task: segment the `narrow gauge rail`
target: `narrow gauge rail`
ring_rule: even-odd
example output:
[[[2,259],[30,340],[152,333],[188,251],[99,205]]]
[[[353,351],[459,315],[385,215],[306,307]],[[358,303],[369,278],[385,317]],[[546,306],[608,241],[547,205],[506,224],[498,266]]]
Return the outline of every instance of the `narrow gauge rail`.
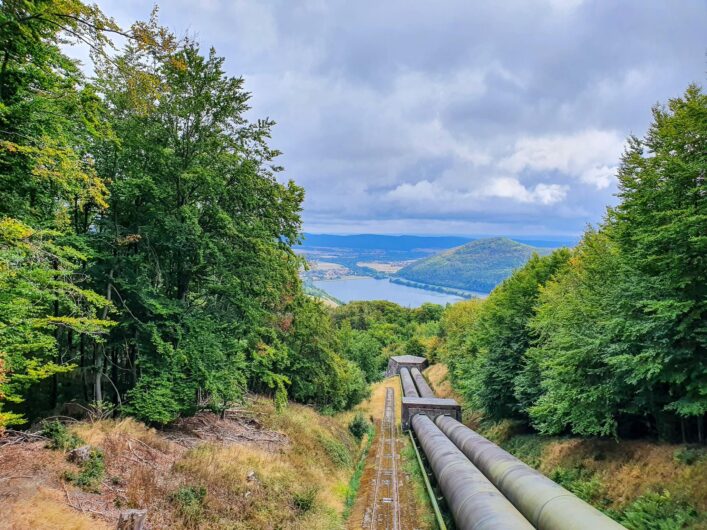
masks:
[[[384,416],[382,421],[377,450],[373,506],[369,517],[364,517],[363,528],[391,530],[401,530],[400,521],[400,511],[397,439],[397,431],[394,392],[393,388],[387,387],[386,394]]]

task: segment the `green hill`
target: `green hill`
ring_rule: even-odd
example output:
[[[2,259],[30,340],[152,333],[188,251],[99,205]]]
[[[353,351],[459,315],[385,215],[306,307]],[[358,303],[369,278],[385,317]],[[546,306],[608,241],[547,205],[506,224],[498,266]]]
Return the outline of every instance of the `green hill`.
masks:
[[[552,249],[532,247],[506,238],[498,238],[480,239],[417,261],[398,271],[397,277],[416,282],[473,291],[489,292],[499,283],[527,261],[535,251],[542,255],[550,253]]]

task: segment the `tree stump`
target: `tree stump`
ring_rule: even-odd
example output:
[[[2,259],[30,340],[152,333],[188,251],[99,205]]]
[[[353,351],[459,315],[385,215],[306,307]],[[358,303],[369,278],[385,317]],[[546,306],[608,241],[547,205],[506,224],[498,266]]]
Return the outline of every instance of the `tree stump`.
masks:
[[[68,456],[68,460],[73,463],[80,465],[84,464],[90,459],[93,448],[89,445],[85,445],[74,449],[69,452]]]
[[[142,530],[146,520],[147,510],[129,509],[131,510],[126,510],[120,513],[117,530]]]

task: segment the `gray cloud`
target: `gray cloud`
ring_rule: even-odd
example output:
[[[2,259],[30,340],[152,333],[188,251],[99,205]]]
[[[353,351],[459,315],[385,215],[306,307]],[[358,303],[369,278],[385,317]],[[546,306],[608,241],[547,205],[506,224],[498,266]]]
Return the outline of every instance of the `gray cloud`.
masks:
[[[263,2],[256,0],[171,0],[161,5],[161,20],[180,34],[189,32],[226,57],[229,73],[246,77],[246,85],[253,93],[253,117],[269,116],[278,122],[272,141],[282,152],[286,175],[306,188],[305,230],[325,232],[433,233],[545,235],[575,235],[588,223],[598,223],[617,189],[613,174],[627,134],[645,132],[652,104],[679,95],[690,82],[704,82],[707,6],[702,0],[664,1],[603,1],[561,0],[492,2],[455,0],[433,3],[420,0],[361,1],[325,0]],[[99,4],[123,24],[146,16],[150,6],[139,0],[105,0]]]

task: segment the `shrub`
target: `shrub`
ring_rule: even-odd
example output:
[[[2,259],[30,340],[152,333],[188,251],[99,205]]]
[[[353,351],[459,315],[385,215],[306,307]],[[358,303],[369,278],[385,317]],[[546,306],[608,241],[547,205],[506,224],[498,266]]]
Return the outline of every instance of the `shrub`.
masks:
[[[550,478],[584,500],[591,503],[599,499],[603,491],[603,487],[599,478],[583,468],[563,468],[561,467],[556,469],[551,473]]]
[[[195,526],[202,517],[205,499],[207,492],[206,488],[202,486],[182,486],[177,491],[172,494],[171,499],[176,505],[179,513],[187,526]]]
[[[358,412],[348,425],[348,428],[351,433],[357,440],[361,440],[363,437],[372,427],[369,421],[368,422],[362,413]]]
[[[88,460],[81,464],[81,470],[77,473],[69,472],[65,473],[64,478],[68,481],[78,486],[87,491],[96,492],[103,478],[105,471],[104,457],[102,451],[93,448],[90,453]]]
[[[54,421],[45,423],[42,429],[42,434],[50,439],[50,448],[66,451],[74,449],[84,444],[84,442],[80,437],[69,431],[65,425],[58,421]]]
[[[338,467],[348,467],[352,465],[352,457],[349,451],[342,443],[327,436],[322,435],[320,438],[322,445],[334,464]]]
[[[299,512],[304,513],[311,511],[315,507],[318,491],[316,487],[310,487],[302,491],[294,493],[293,498],[293,503],[295,507]]]
[[[651,492],[641,496],[626,508],[618,521],[630,530],[679,530],[696,517],[696,511],[686,503],[675,500],[667,490],[662,493]]]
[[[692,465],[696,463],[702,457],[707,454],[707,450],[705,448],[697,447],[685,447],[675,451],[674,456],[674,461],[687,465]]]

